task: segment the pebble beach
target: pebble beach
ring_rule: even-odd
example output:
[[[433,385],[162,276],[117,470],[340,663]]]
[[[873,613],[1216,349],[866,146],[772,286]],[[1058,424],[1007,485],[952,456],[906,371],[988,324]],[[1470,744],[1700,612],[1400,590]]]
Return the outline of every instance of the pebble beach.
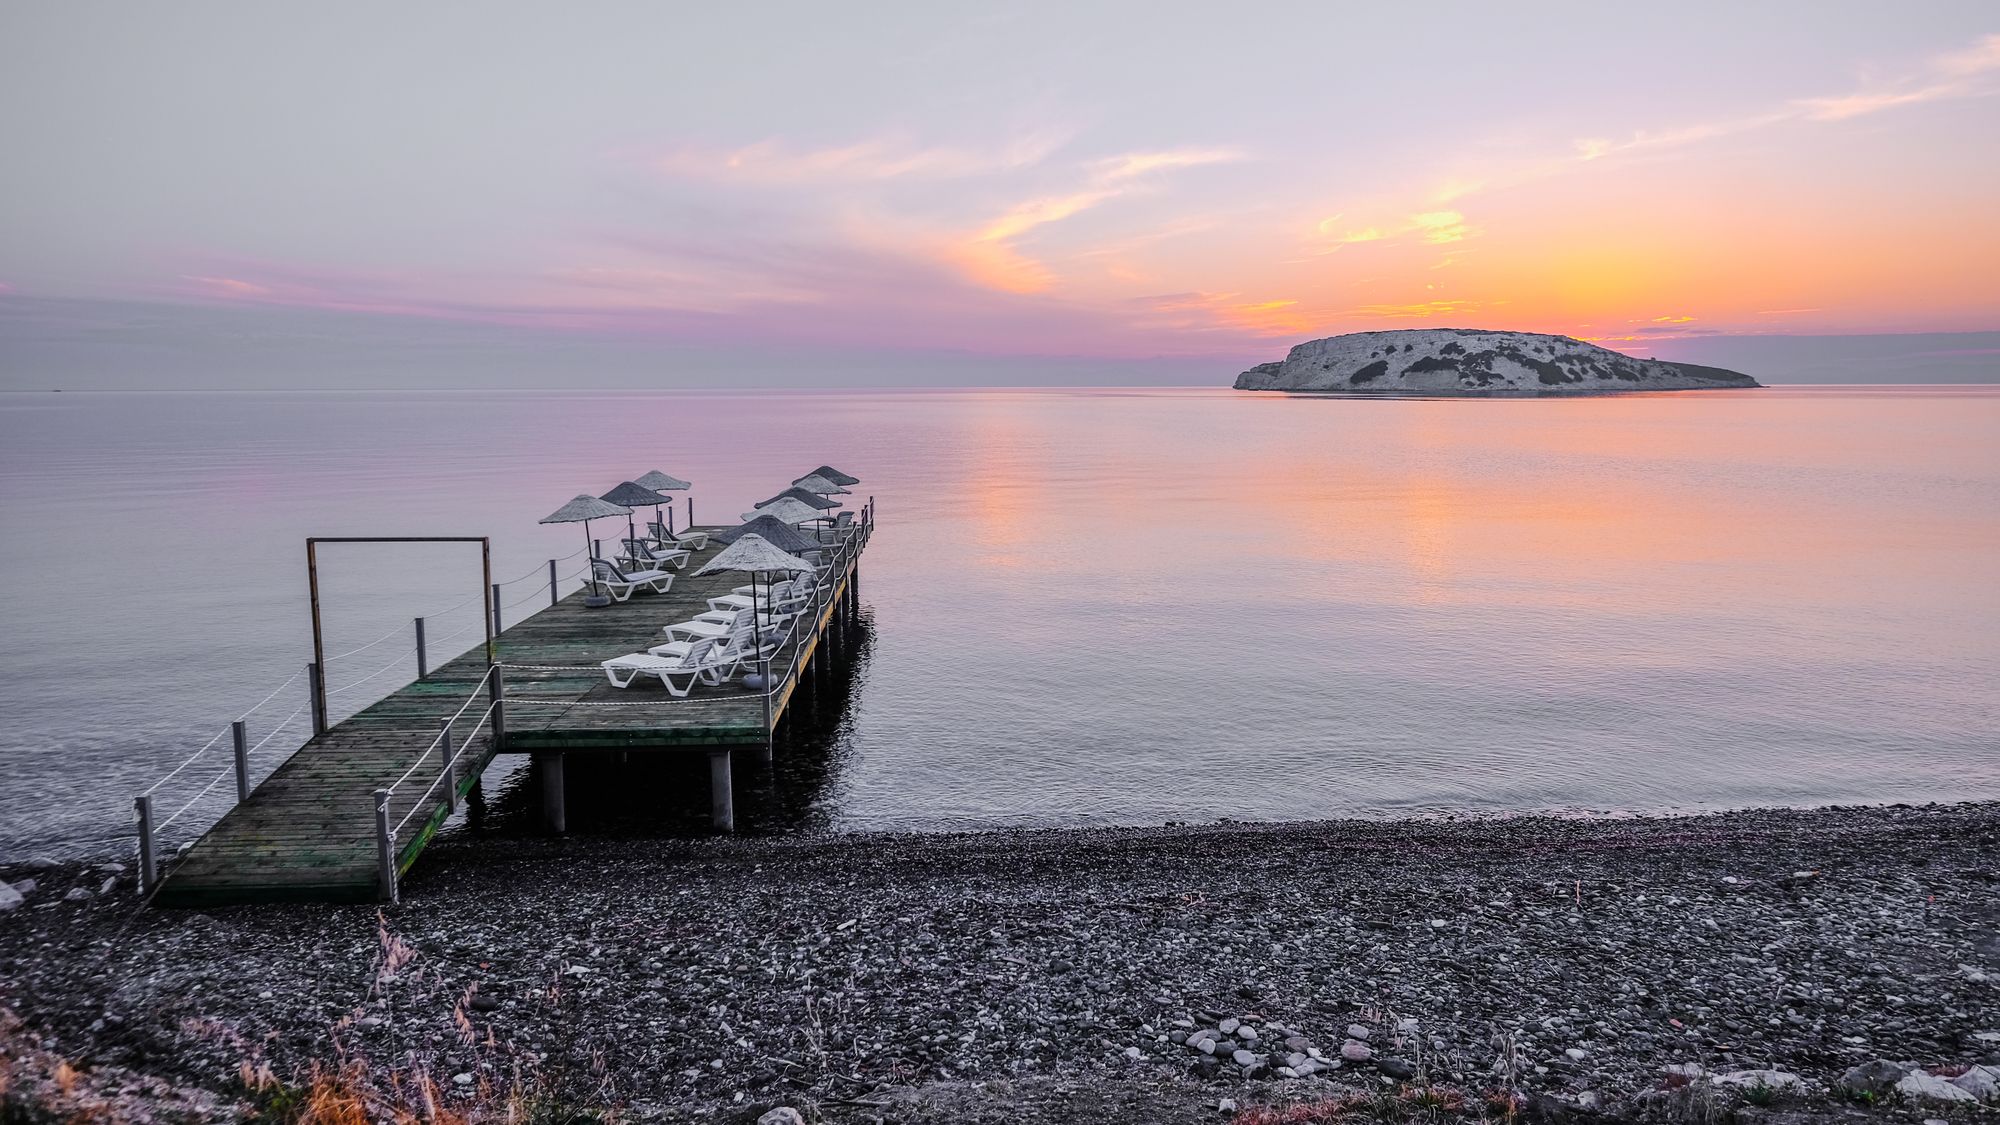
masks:
[[[0,919],[0,1003],[9,1015],[10,1099],[108,1098],[113,1119],[244,1120],[347,1064],[387,1103],[416,1089],[474,1119],[511,1098],[594,1120],[753,1122],[790,1109],[807,1121],[1330,1121],[1355,1112],[1423,1119],[1504,1117],[1699,1120],[1848,1116],[1916,1121],[1991,1118],[2000,1047],[2000,805],[1746,811],[1687,818],[1435,820],[780,839],[456,841],[438,846],[394,907],[305,905],[166,912],[141,906],[119,861],[11,864],[0,876],[21,894]]]

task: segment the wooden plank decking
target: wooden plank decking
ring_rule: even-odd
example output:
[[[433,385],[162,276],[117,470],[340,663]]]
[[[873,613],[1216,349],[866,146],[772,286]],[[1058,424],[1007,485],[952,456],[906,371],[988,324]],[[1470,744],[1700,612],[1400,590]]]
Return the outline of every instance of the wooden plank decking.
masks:
[[[453,729],[469,732],[489,703],[480,686],[488,671],[483,646],[477,646],[312,738],[210,829],[163,877],[152,901],[175,906],[274,900],[369,901],[380,895],[379,861],[373,793],[396,783],[429,748],[443,720],[477,696]],[[665,595],[635,594],[628,602],[587,610],[581,590],[507,628],[497,639],[498,660],[505,668],[505,745],[497,747],[485,725],[463,756],[456,789],[467,794],[495,753],[610,749],[669,752],[766,745],[765,707],[760,693],[735,682],[720,687],[698,686],[687,701],[675,701],[650,677],[622,690],[610,687],[596,662],[663,642],[661,628],[707,609],[706,600],[746,582],[743,574],[693,575],[721,547],[712,543],[688,562]],[[389,822],[404,825],[397,835],[397,870],[406,871],[450,813],[442,783],[425,790],[439,775],[437,754],[391,795]],[[782,717],[798,678],[787,674],[795,660],[803,671],[815,655],[852,582],[858,550],[836,576],[835,594],[809,628],[796,656],[789,646],[773,663],[772,726]]]

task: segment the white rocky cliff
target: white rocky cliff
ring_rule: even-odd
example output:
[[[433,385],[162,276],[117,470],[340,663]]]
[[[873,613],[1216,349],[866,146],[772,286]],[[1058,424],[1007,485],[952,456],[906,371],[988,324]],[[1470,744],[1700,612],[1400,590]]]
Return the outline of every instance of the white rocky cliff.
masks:
[[[1295,346],[1283,361],[1258,365],[1236,377],[1236,389],[1361,394],[1390,392],[1437,395],[1524,394],[1585,394],[1638,391],[1759,387],[1752,377],[1726,369],[1635,358],[1569,337],[1520,332],[1443,328],[1353,333],[1309,341]]]

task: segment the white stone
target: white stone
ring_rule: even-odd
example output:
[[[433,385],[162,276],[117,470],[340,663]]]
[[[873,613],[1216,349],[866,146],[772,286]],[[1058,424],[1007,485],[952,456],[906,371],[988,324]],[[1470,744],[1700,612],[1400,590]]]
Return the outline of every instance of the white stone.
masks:
[[[1372,1037],[1372,1031],[1366,1025],[1356,1024],[1350,1024],[1346,1030],[1347,1037],[1360,1042],[1368,1042]]]
[[[1367,1044],[1352,1040],[1343,1043],[1340,1049],[1341,1057],[1350,1061],[1359,1062],[1368,1061],[1372,1056],[1372,1050]]]
[[[1218,1026],[1219,1032],[1223,1035],[1229,1035],[1235,1032],[1241,1025],[1240,1021],[1235,1018],[1228,1018],[1221,1021]]]
[[[1969,1093],[1979,1100],[1988,1101],[2000,1099],[2000,1067],[1986,1066],[1973,1066],[1964,1074],[1951,1079],[1952,1084]]]
[[[769,1111],[759,1117],[756,1125],[805,1125],[804,1118],[797,1109],[789,1106],[780,1106]]]
[[[1582,1061],[1587,1057],[1587,1053],[1582,1048],[1572,1047],[1565,1050],[1565,1055],[1573,1061]]]
[[[1774,1090],[1799,1090],[1804,1088],[1804,1083],[1798,1074],[1774,1069],[1747,1069],[1714,1075],[1713,1084],[1743,1088],[1766,1088]]]
[[[1949,1081],[1918,1069],[1907,1075],[1896,1083],[1895,1090],[1909,1098],[1951,1102],[1972,1102],[1976,1100],[1974,1095]]]
[[[468,1086],[472,1084],[474,1080],[474,1076],[468,1072],[461,1072],[453,1076],[452,1080],[454,1084],[462,1086]]]
[[[23,895],[12,886],[0,881],[0,913],[9,912],[21,906],[25,900]]]

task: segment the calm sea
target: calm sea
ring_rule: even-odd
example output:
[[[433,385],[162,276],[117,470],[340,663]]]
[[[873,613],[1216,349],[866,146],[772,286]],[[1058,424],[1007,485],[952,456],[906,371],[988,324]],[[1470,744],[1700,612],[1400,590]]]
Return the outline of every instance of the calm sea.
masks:
[[[857,666],[772,776],[751,780],[751,825],[775,830],[939,829],[1558,810],[1599,813],[2000,797],[2000,388],[1786,388],[1568,400],[1320,400],[1199,389],[806,393],[0,394],[0,854],[90,849],[126,835],[132,796],[272,690],[250,721],[260,773],[297,744],[303,683],[284,683],[309,657],[303,543],[305,535],[492,535],[496,578],[536,575],[583,544],[580,528],[534,522],[569,498],[658,468],[692,480],[698,520],[726,520],[823,461],[862,477],[883,522],[863,564],[866,639]],[[381,642],[332,664],[337,712],[358,707],[409,677],[408,619],[422,614],[453,652],[476,639],[477,556],[443,548],[329,548],[323,564],[332,653]],[[529,782],[513,758],[488,778],[502,813]],[[659,809],[669,827],[706,800],[695,776]],[[509,587],[510,621],[538,604],[534,578]],[[217,813],[226,781],[188,819]]]

